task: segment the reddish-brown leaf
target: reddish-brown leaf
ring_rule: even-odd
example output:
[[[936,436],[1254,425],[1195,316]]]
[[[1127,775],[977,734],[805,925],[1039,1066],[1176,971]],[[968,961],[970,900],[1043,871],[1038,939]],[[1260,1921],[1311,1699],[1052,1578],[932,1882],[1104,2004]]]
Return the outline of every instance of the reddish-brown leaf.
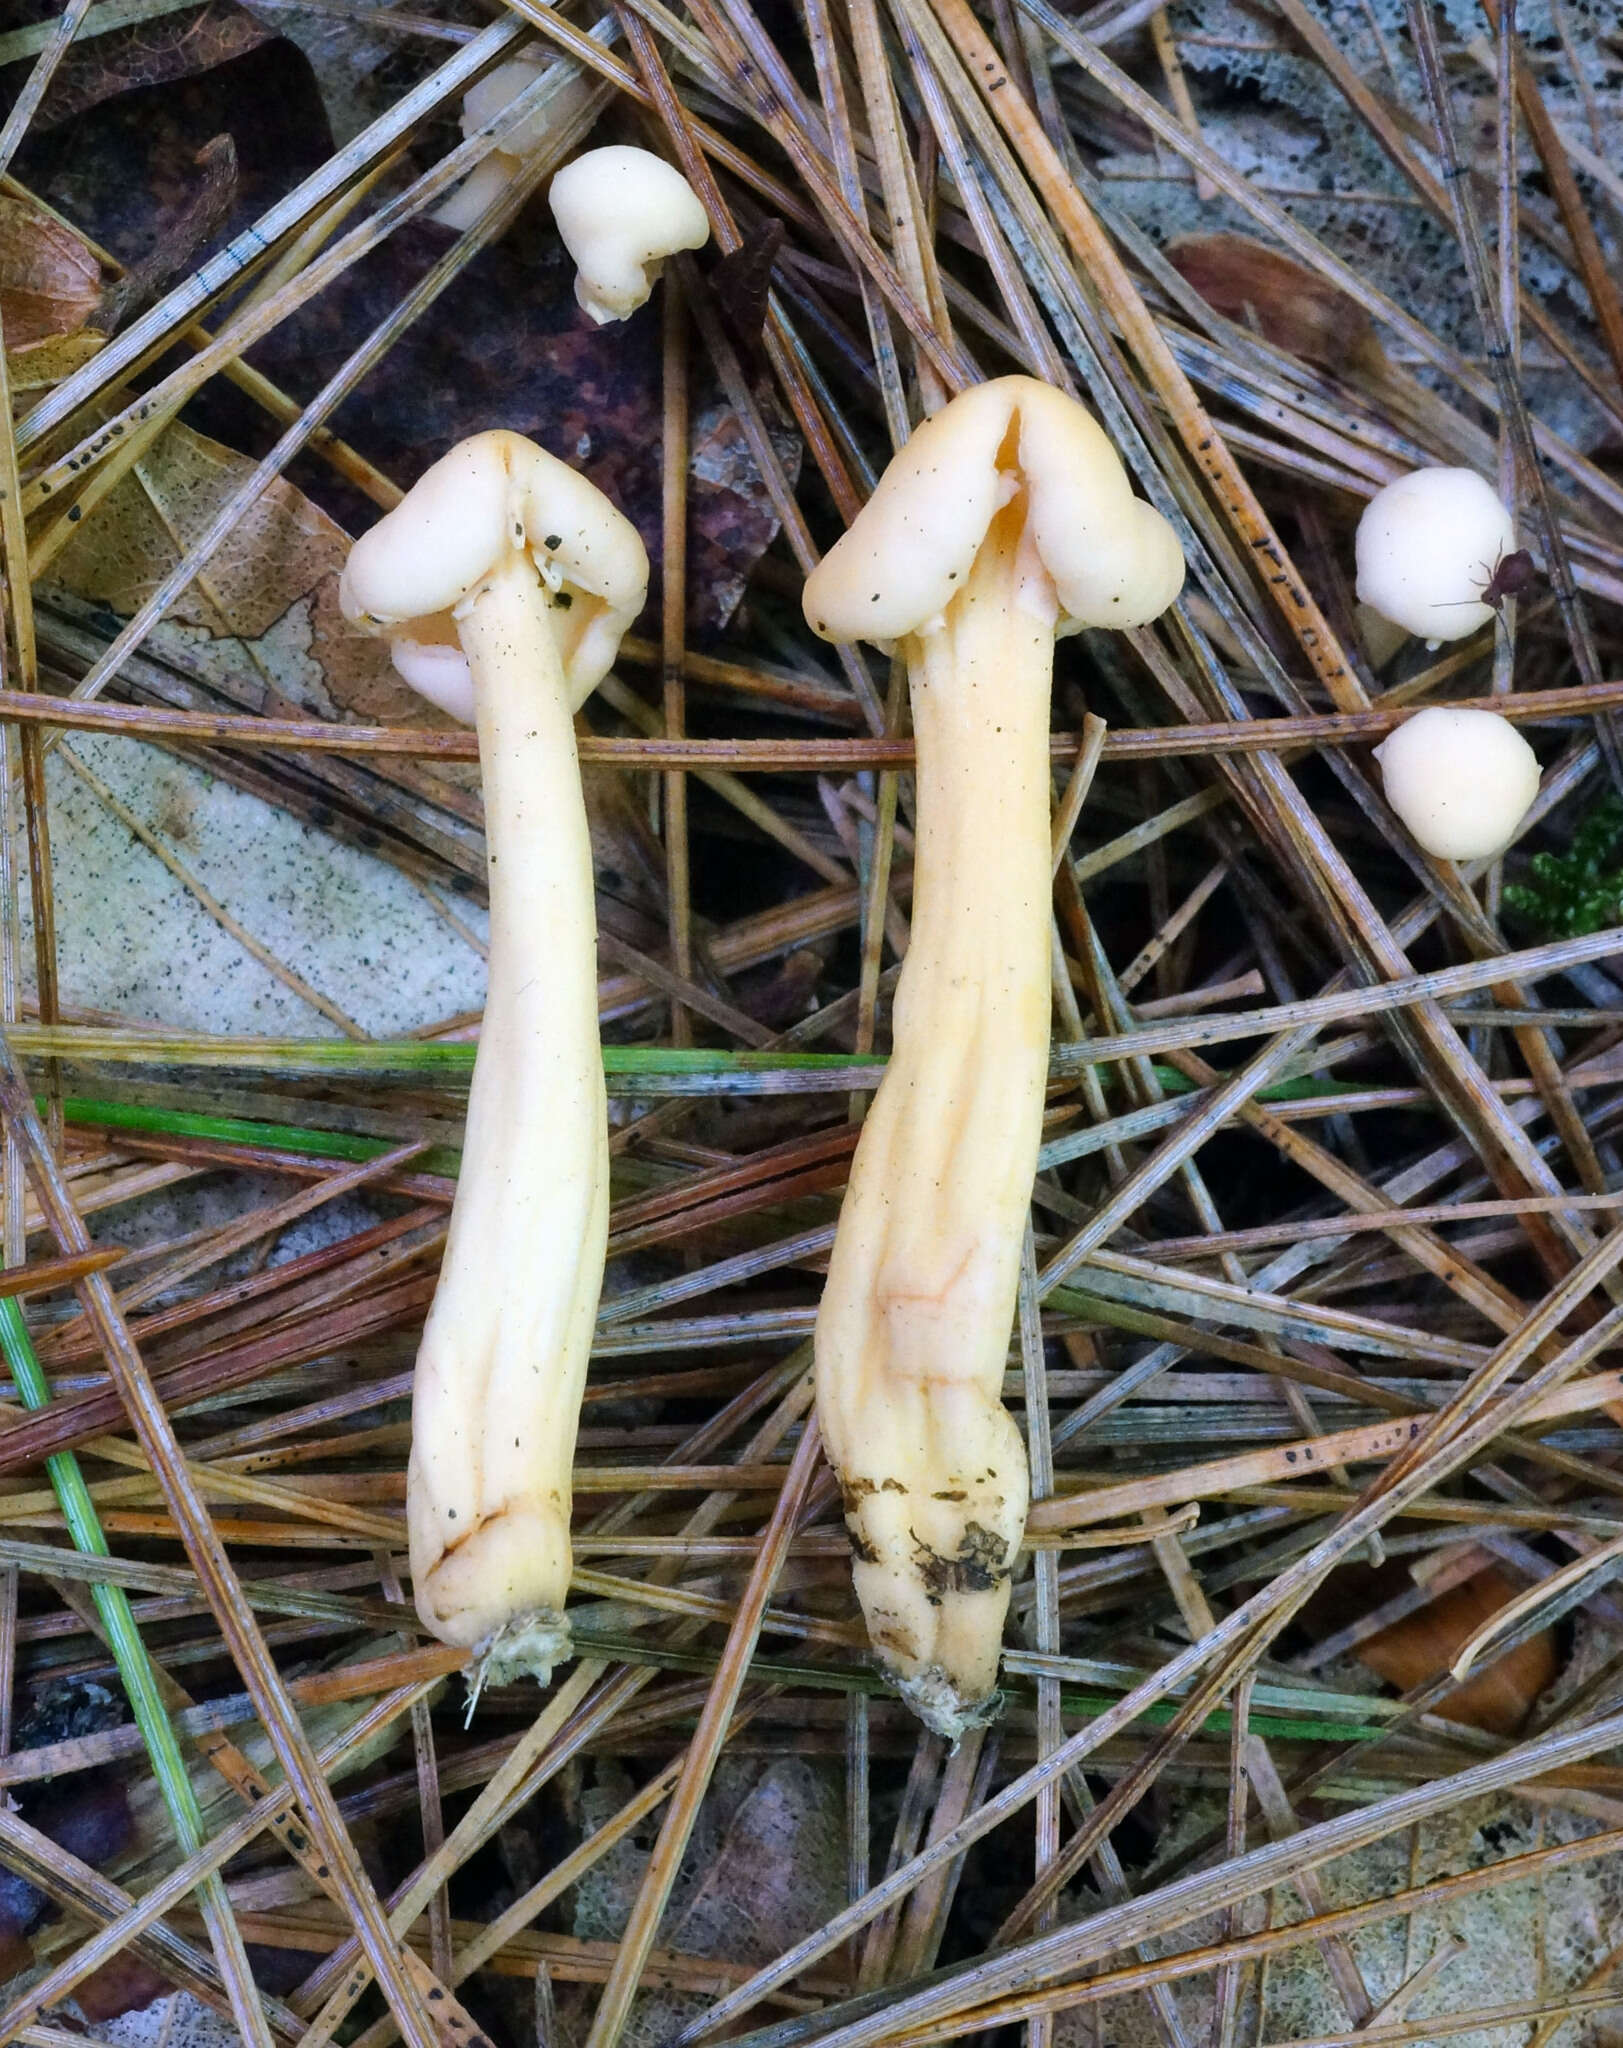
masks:
[[[1445,1674],[1465,1642],[1522,1588],[1498,1570],[1490,1567],[1364,1642],[1357,1655],[1378,1676],[1404,1691]],[[1537,1698],[1555,1677],[1558,1663],[1554,1631],[1547,1630],[1482,1669],[1447,1696],[1438,1709],[1450,1719],[1510,1737],[1519,1731]]]
[[[97,307],[103,290],[101,268],[81,237],[24,201],[0,194],[0,316],[8,349],[23,348],[44,340],[77,333]]]
[[[1213,309],[1238,325],[1251,327],[1272,343],[1306,362],[1343,370],[1350,364],[1375,372],[1384,360],[1369,316],[1357,303],[1307,267],[1258,240],[1231,233],[1179,237],[1167,245],[1165,253],[1178,272]]]

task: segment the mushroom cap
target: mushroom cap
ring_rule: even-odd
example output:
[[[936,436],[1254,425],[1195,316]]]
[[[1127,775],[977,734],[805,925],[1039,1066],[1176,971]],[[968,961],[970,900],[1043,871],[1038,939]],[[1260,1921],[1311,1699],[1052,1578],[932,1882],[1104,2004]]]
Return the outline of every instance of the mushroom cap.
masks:
[[[532,58],[515,58],[496,66],[470,87],[462,102],[461,126],[465,137],[493,119],[542,76],[548,67]],[[549,118],[548,110],[543,108],[502,136],[497,146],[503,154],[523,158],[546,141]]]
[[[1364,509],[1356,534],[1357,598],[1397,626],[1432,641],[1454,641],[1479,629],[1493,614],[1480,598],[1501,557],[1515,548],[1514,520],[1493,489],[1478,473],[1465,468],[1427,467],[1410,472],[1379,491]]]
[[[448,673],[451,654],[443,621],[513,554],[526,554],[548,585],[571,599],[549,613],[572,703],[578,708],[613,663],[621,639],[645,603],[650,565],[637,530],[595,485],[521,435],[497,429],[464,440],[426,471],[405,498],[353,545],[341,578],[340,601],[346,618],[397,643],[396,666],[407,681],[457,716],[472,697]],[[431,662],[438,687],[423,684]]]
[[[658,261],[676,251],[702,248],[709,236],[709,223],[702,204],[682,174],[658,155],[634,147],[617,145],[590,150],[565,165],[553,179],[548,200],[565,246],[577,267],[576,297],[583,308],[599,324],[626,318],[649,299]]]
[[[476,721],[475,691],[470,666],[457,638],[449,615],[444,615],[446,624],[453,628],[445,639],[429,639],[397,635],[390,639],[390,656],[396,672],[414,691],[449,715],[468,725]],[[422,622],[426,628],[438,622]]]
[[[1531,746],[1507,720],[1488,710],[1431,706],[1403,722],[1376,750],[1389,802],[1422,848],[1437,856],[1461,861],[1496,855],[1509,841],[1537,795],[1541,768]]]
[[[1182,586],[1185,564],[1175,532],[1158,511],[1134,496],[1121,459],[1093,415],[1069,396],[1033,378],[1010,376],[973,386],[920,425],[892,460],[869,502],[807,580],[802,601],[808,624],[828,641],[888,641],[930,628],[963,585],[995,514],[1022,487],[1027,499],[1025,538],[1051,579],[1058,602],[1060,634],[1091,626],[1126,627],[1147,624],[1172,604]]]

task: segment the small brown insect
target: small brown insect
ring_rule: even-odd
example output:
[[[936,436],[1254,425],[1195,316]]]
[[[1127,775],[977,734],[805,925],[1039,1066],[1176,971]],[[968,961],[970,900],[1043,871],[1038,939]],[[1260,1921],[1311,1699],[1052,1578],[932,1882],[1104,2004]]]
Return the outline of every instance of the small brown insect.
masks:
[[[1480,601],[1499,614],[1505,600],[1522,596],[1538,578],[1539,572],[1530,553],[1519,549],[1501,556],[1490,572],[1485,564],[1479,565],[1487,579],[1480,595]]]

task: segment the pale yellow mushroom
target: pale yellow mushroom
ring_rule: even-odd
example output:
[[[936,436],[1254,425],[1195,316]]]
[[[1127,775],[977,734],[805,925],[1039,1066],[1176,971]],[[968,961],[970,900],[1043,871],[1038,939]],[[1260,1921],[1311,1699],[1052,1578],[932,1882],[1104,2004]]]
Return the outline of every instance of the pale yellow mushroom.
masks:
[[[1390,623],[1433,644],[1465,638],[1490,620],[1493,609],[1481,599],[1501,559],[1516,548],[1514,520],[1491,486],[1472,469],[1429,466],[1409,473],[1376,492],[1361,516],[1355,539],[1358,599]]]
[[[1388,801],[1420,845],[1435,856],[1456,861],[1491,857],[1507,845],[1538,794],[1541,767],[1530,745],[1506,719],[1486,710],[1431,705],[1404,722],[1376,749]]]
[[[701,248],[710,232],[704,207],[682,174],[658,155],[634,147],[614,145],[588,151],[564,166],[553,179],[548,200],[566,248],[577,267],[576,300],[598,324],[626,319],[649,299],[663,259],[677,251]]]
[[[519,57],[496,66],[472,85],[462,101],[461,124],[464,138],[497,119],[511,103],[551,71],[553,79],[531,115],[509,128],[431,216],[441,224],[461,233],[474,226],[532,163],[547,155],[553,162],[565,155],[590,125],[596,106],[592,82],[566,66],[549,66],[536,59]]]
[[[954,1738],[994,1701],[1003,1623],[1029,1496],[1024,1446],[1000,1399],[1039,1140],[1050,1036],[1050,691],[1055,637],[1087,627],[1148,623],[1177,597],[1185,569],[1176,536],[1158,512],[1134,497],[1118,455],[1092,416],[1055,388],[1013,376],[973,388],[922,425],[888,467],[873,498],[804,586],[805,617],[826,640],[898,642],[906,660],[917,746],[917,818],[911,937],[895,1000],[892,1055],[856,1150],[815,1332],[818,1417],[843,1486],[857,1589],[874,1647],[916,1712]]]
[[[621,637],[644,604],[649,564],[635,529],[593,485],[520,435],[490,431],[463,442],[424,474],[402,502],[353,546],[340,589],[345,614],[365,629],[390,636],[401,673],[440,703],[477,721],[485,809],[490,901],[489,980],[447,1249],[417,1357],[407,1507],[417,1611],[441,1641],[482,1651],[491,1678],[528,1670],[543,1680],[569,1643],[562,1610],[571,1572],[570,1523],[573,1448],[604,1263],[608,1189],[607,1119],[598,1024],[593,870],[572,716],[612,663]]]

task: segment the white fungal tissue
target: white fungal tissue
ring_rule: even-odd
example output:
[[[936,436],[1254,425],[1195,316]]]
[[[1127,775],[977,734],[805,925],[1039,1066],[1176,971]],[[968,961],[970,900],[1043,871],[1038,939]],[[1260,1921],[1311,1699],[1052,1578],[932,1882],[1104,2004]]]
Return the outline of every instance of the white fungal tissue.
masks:
[[[1513,836],[1537,795],[1541,769],[1532,748],[1507,720],[1490,711],[1435,706],[1424,709],[1398,727],[1376,751],[1389,802],[1420,845],[1435,856],[1456,860],[1484,858],[1500,852]]]
[[[1355,542],[1358,599],[1390,622],[1434,644],[1462,639],[1489,622],[1493,609],[1481,599],[1501,558],[1516,548],[1513,518],[1493,489],[1477,472],[1462,468],[1433,467],[1416,470],[1383,488],[1369,503],[1360,519]]]

